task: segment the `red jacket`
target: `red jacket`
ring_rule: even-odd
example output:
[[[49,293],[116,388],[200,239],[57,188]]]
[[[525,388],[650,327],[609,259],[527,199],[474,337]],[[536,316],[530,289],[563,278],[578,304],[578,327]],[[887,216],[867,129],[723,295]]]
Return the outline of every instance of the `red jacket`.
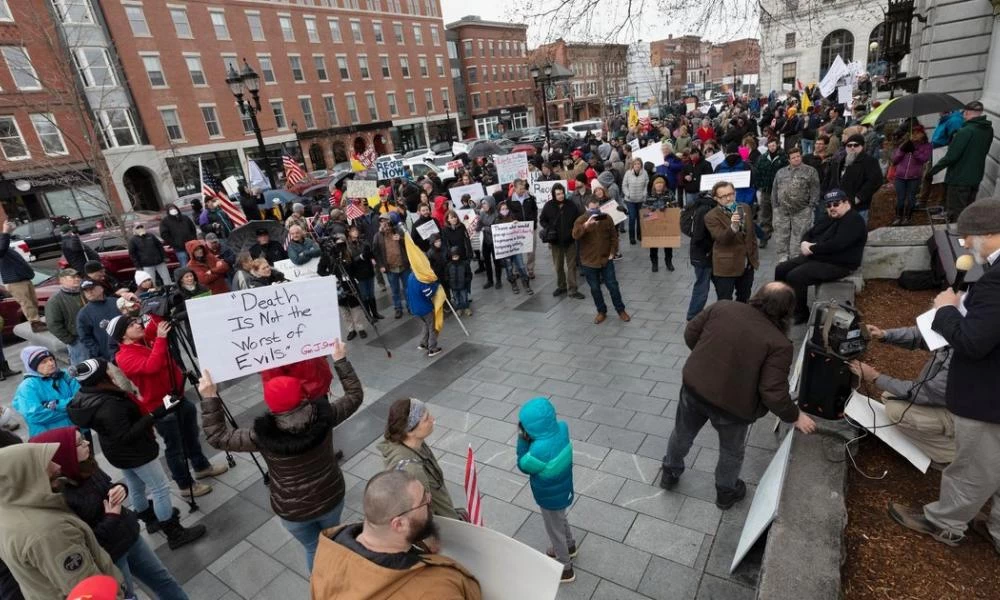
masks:
[[[317,357],[300,362],[261,371],[262,384],[266,384],[270,379],[280,376],[289,376],[301,380],[309,400],[313,400],[319,398],[326,397],[333,380],[333,375],[326,357]]]
[[[210,251],[205,243],[199,240],[191,240],[184,245],[190,259],[187,266],[195,275],[199,283],[205,286],[214,294],[226,293],[230,289],[225,276],[229,269],[229,265]],[[205,250],[204,261],[194,260],[194,251],[200,246]]]
[[[139,403],[144,412],[150,413],[162,404],[164,395],[183,390],[184,381],[182,371],[175,365],[171,365],[173,369],[168,369],[169,351],[166,339],[157,337],[151,347],[144,344],[122,344],[116,356],[117,365],[128,378],[138,389],[141,396]]]

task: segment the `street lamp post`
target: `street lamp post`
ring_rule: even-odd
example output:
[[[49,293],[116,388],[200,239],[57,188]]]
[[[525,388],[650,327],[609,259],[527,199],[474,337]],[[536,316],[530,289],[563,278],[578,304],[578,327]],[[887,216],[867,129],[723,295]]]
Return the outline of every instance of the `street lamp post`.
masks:
[[[545,137],[546,143],[551,148],[550,132],[549,117],[548,119],[546,88],[551,85],[552,77],[552,65],[546,65],[540,70],[537,66],[533,66],[530,71],[531,75],[536,87],[540,89],[541,99],[541,103],[543,111],[543,117],[545,129]],[[540,77],[543,73],[545,77]]]
[[[261,109],[259,93],[260,81],[259,76],[248,64],[245,58],[243,69],[238,74],[233,65],[229,66],[226,81],[239,106],[241,113],[250,117],[253,130],[255,134],[259,152],[264,160],[264,168],[272,189],[276,188],[276,179],[266,152],[261,130],[256,116]],[[250,92],[250,98],[245,100],[244,96],[245,92]]]

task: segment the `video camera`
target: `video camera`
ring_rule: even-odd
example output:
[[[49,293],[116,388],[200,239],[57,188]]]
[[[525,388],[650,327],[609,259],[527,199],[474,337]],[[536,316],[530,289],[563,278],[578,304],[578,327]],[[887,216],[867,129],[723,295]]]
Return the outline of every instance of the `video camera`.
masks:
[[[186,317],[184,298],[175,284],[165,286],[154,292],[144,294],[140,296],[140,315],[155,315],[168,320],[177,319],[182,319]]]

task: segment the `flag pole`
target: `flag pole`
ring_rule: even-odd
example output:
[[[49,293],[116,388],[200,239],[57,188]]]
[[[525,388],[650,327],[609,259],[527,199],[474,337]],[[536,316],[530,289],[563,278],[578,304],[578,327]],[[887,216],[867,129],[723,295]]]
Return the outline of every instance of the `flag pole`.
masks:
[[[452,312],[452,314],[456,319],[466,336],[470,338],[470,335],[464,324],[458,315],[457,311],[454,308],[450,302],[446,293],[444,299],[444,300]]]

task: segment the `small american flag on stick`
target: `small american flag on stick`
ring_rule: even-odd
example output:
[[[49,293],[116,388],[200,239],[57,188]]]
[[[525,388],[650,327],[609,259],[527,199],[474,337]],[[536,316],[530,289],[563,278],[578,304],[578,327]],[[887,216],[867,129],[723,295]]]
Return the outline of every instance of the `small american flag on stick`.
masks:
[[[478,489],[478,479],[473,450],[470,444],[468,448],[465,472],[464,486],[466,494],[467,506],[467,510],[469,517],[469,522],[478,526],[483,526],[483,521],[481,511],[481,496]]]
[[[363,217],[365,213],[363,209],[354,202],[350,202],[345,209],[345,213],[348,219],[353,220]]]

